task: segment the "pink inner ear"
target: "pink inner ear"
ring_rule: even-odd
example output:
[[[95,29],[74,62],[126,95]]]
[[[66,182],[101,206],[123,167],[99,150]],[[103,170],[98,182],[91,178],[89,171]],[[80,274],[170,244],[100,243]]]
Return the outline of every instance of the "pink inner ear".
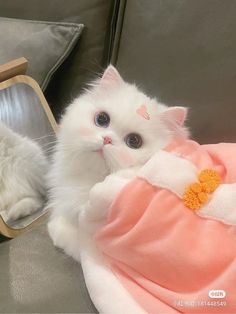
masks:
[[[183,107],[170,107],[163,113],[164,117],[165,117],[170,120],[171,120],[181,126],[183,126],[185,120],[187,115],[187,108]]]
[[[109,83],[113,82],[117,82],[117,83],[122,81],[122,79],[120,75],[116,69],[111,64],[105,71],[101,79],[101,81],[102,83],[107,82]]]

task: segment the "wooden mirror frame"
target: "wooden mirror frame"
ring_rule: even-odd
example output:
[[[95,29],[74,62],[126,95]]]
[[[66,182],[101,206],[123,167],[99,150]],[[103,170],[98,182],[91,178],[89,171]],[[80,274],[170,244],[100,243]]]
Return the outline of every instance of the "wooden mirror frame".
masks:
[[[45,113],[52,128],[55,133],[57,134],[58,126],[49,106],[45,98],[41,89],[36,81],[30,77],[25,75],[27,67],[28,61],[24,58],[19,58],[8,63],[0,66],[0,90],[8,88],[18,83],[23,83],[30,86],[34,91],[38,97]],[[0,234],[8,238],[13,238],[25,232],[46,219],[49,213],[44,211],[41,215],[25,227],[16,229],[9,226],[7,224],[3,219],[0,214]]]

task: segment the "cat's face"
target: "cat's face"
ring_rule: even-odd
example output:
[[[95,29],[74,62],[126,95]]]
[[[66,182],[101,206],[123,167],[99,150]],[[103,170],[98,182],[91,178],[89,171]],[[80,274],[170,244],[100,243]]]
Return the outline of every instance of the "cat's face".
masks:
[[[139,165],[145,163],[157,150],[166,146],[173,136],[184,136],[185,132],[182,126],[186,115],[186,109],[181,107],[175,107],[169,108],[148,97],[137,89],[136,86],[124,82],[115,68],[111,66],[109,66],[100,80],[94,84],[90,91],[78,98],[68,109],[62,123],[62,140],[66,143],[65,147],[72,150],[75,153],[86,155],[89,160],[91,158],[106,164],[110,171],[115,171],[121,169]]]

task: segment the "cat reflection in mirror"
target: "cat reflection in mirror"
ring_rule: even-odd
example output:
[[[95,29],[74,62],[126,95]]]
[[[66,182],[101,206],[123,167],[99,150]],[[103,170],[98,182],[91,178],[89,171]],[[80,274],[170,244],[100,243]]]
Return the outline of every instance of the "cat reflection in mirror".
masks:
[[[159,149],[163,148],[172,140],[179,137],[185,138],[189,135],[184,125],[187,109],[182,107],[168,107],[142,93],[135,85],[127,83],[123,80],[118,72],[113,66],[109,66],[101,78],[97,81],[68,107],[60,126],[55,156],[50,177],[51,193],[49,206],[52,210],[51,218],[48,227],[49,232],[55,245],[64,249],[66,253],[79,260],[78,236],[78,212],[82,211],[88,200],[90,191],[97,183],[103,181],[109,174],[119,171],[134,173]]]
[[[0,212],[5,220],[14,220],[31,214],[41,208],[42,208],[45,201],[46,188],[45,187],[45,177],[47,166],[47,162],[45,157],[42,152],[41,148],[33,141],[14,132],[0,121]]]

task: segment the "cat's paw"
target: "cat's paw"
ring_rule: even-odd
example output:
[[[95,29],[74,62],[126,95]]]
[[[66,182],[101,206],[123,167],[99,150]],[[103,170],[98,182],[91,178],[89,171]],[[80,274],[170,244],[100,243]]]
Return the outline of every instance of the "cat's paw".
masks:
[[[49,221],[48,226],[48,233],[52,240],[54,245],[60,248],[63,248],[65,245],[65,241],[63,241],[63,236],[65,225],[64,218],[61,216],[57,217],[56,217]]]
[[[51,238],[55,246],[64,250],[66,254],[72,256],[75,260],[80,261],[80,253],[79,236],[79,232],[77,227],[68,221],[62,216],[58,216],[51,219],[48,224],[48,231]]]
[[[116,176],[118,175],[112,174],[114,175],[109,175],[104,181],[96,184],[94,186],[91,190],[89,196],[89,205],[87,211],[88,211],[88,215],[90,218],[90,220],[104,220],[106,217],[109,209],[112,203],[115,199],[118,194],[124,186],[128,183],[128,179],[121,177]]]
[[[136,166],[138,167],[126,168],[128,169],[122,169],[116,172],[114,175],[119,178],[124,179],[130,180],[136,176],[140,167]]]
[[[90,202],[88,201],[79,212],[79,230],[83,232],[81,233],[88,234],[93,234],[102,226],[105,221],[106,211],[105,213],[103,209],[106,207],[92,207]]]
[[[35,212],[41,208],[43,207],[43,201],[37,198],[26,197],[20,200],[11,207],[8,211],[7,215],[9,220],[16,220],[23,217],[27,216]]]

